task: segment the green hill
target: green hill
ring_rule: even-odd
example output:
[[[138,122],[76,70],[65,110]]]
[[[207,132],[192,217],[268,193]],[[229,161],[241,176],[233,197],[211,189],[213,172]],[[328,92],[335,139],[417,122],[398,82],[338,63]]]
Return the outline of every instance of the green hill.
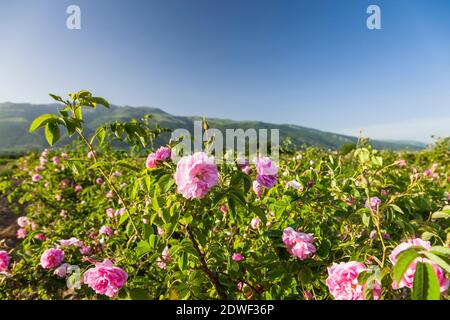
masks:
[[[0,153],[28,151],[32,148],[43,148],[48,147],[41,131],[30,134],[28,128],[31,121],[39,115],[45,113],[55,113],[58,104],[38,105],[6,102],[0,104]],[[250,128],[261,129],[279,129],[281,142],[286,137],[290,137],[296,146],[311,145],[329,149],[338,149],[341,145],[355,143],[357,138],[289,124],[274,124],[256,121],[238,121],[222,119],[207,118],[211,128],[216,128],[223,131],[227,128],[234,129],[241,128],[245,130]],[[198,117],[188,117],[171,115],[158,108],[147,107],[111,106],[111,109],[99,108],[94,110],[87,108],[84,118],[86,128],[92,130],[102,123],[115,120],[128,120],[132,118],[140,118],[145,114],[151,114],[155,116],[161,126],[171,129],[184,128],[192,132],[194,120],[202,118]],[[402,149],[417,150],[426,146],[422,143],[413,141],[396,142],[372,140],[371,144],[376,148],[398,150]],[[169,135],[165,135],[161,143],[167,142]],[[68,139],[61,139],[60,145],[68,142]]]

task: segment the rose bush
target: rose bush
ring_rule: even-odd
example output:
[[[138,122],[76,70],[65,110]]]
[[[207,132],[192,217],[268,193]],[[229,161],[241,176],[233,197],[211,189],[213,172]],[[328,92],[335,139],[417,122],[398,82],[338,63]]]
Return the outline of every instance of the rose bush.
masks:
[[[449,213],[450,189],[449,139],[441,139],[431,148],[418,152],[375,151],[363,140],[350,152],[327,151],[307,146],[297,150],[288,145],[281,147],[279,164],[269,157],[220,164],[213,156],[200,152],[185,156],[176,164],[172,160],[177,151],[177,141],[158,149],[154,148],[155,139],[166,130],[150,122],[151,118],[104,124],[91,134],[82,128],[82,111],[84,107],[109,106],[106,101],[85,91],[70,95],[71,101],[51,95],[64,106],[57,114],[42,115],[32,123],[31,131],[44,126],[47,140],[53,146],[64,128],[69,136],[78,136],[72,148],[45,150],[39,153],[33,152],[19,159],[14,174],[0,181],[0,192],[7,197],[11,209],[17,211],[20,244],[11,249],[1,242],[0,299],[38,298],[49,299],[405,299],[447,299],[450,251]],[[112,148],[117,141],[130,144],[130,150]]]

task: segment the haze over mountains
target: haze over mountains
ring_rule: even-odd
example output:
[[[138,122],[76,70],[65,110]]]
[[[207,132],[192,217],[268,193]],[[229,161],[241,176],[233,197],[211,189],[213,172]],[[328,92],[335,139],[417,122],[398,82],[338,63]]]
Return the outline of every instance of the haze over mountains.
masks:
[[[26,151],[32,148],[44,148],[48,146],[43,136],[43,130],[30,134],[28,130],[30,123],[38,116],[45,113],[55,113],[62,105],[54,104],[35,104],[5,102],[0,104],[0,152],[11,152]],[[280,129],[280,142],[289,136],[298,148],[305,144],[330,149],[337,149],[344,144],[351,144],[357,141],[356,137],[349,136],[322,131],[291,124],[274,124],[257,121],[237,121],[233,120],[208,118],[208,122],[211,128],[216,128],[225,133],[225,129],[236,129],[240,128],[245,130],[250,128],[259,129]],[[161,127],[172,129],[183,128],[193,132],[193,121],[202,118],[198,116],[187,117],[183,116],[175,116],[165,112],[161,109],[149,107],[140,107],[118,106],[112,105],[110,109],[100,107],[94,110],[87,108],[84,118],[86,129],[92,131],[99,125],[109,121],[117,120],[122,121],[141,117],[146,114],[154,115]],[[424,143],[412,141],[387,141],[371,140],[371,145],[378,149],[386,148],[396,150],[404,149],[417,150],[426,147]],[[63,139],[57,144],[60,146],[69,141],[68,139]],[[167,142],[170,135],[166,135],[161,142]]]

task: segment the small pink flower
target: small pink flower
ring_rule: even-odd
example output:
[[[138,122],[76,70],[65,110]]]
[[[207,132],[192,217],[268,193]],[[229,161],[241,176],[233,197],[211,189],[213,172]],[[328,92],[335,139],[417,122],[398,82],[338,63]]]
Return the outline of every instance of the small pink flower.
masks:
[[[127,280],[128,274],[120,268],[114,266],[110,260],[105,260],[101,263],[96,263],[94,268],[92,268],[86,271],[83,276],[83,282],[93,289],[96,293],[106,295],[112,298],[117,295],[118,291],[120,290]]]
[[[36,223],[32,222],[31,221],[30,226],[31,230],[35,230],[37,227]]]
[[[263,191],[263,187],[259,182],[255,180],[254,182],[253,180],[253,190],[258,198],[261,198]]]
[[[158,226],[157,228],[157,232],[158,236],[163,237],[165,233],[164,229],[163,229]]]
[[[48,183],[47,181],[44,185],[45,188],[48,189],[50,185],[49,181]]]
[[[63,246],[75,246],[80,247],[84,245],[83,241],[76,239],[78,238],[72,237],[70,239],[64,240],[59,240],[60,245]]]
[[[154,168],[161,162],[169,160],[172,156],[172,153],[170,148],[166,147],[161,147],[154,153],[152,153],[148,155],[146,162],[146,167],[150,169]]]
[[[94,158],[95,154],[96,156],[96,151],[89,151],[87,155],[88,159],[90,159]]]
[[[24,228],[28,225],[30,224],[30,223],[29,219],[25,216],[24,216],[17,218],[17,225],[18,223],[19,227]]]
[[[61,216],[59,217],[66,218],[67,216],[67,211],[63,209],[63,211],[62,209],[59,215]]]
[[[17,232],[17,234],[16,234],[18,239],[24,239],[27,235],[27,230],[23,228],[19,228]]]
[[[255,219],[254,217],[251,221],[251,228],[256,230],[257,229],[259,228],[261,223],[261,219],[257,217]]]
[[[113,230],[108,226],[102,226],[99,231],[99,234],[104,234],[110,237],[113,235]]]
[[[77,192],[82,190],[83,189],[81,185],[76,185],[74,188],[75,191]]]
[[[223,214],[226,214],[228,212],[228,208],[226,204],[222,204],[219,209]]]
[[[104,182],[104,180],[100,177],[96,179],[96,184],[98,185],[102,185]]]
[[[365,206],[367,209],[371,209],[376,211],[379,207],[381,203],[381,200],[377,197],[372,197],[366,201]]]
[[[67,273],[67,269],[70,265],[67,263],[65,263],[59,266],[59,267],[55,269],[54,274],[55,275],[61,278],[63,278],[65,277]]]
[[[38,181],[42,180],[42,176],[39,174],[34,174],[32,177],[32,181],[35,182],[40,182]]]
[[[199,199],[203,198],[209,191],[212,188],[219,182],[219,174],[213,157],[208,157],[204,152],[198,152],[192,155],[183,157],[178,163],[174,178],[177,185],[177,189],[186,199],[190,199],[194,198]]]
[[[145,224],[149,224],[150,221],[148,219],[144,218],[143,217],[142,222]]]
[[[423,174],[425,177],[428,177],[432,175],[433,174],[432,170],[428,169],[424,171]]]
[[[86,256],[90,256],[92,253],[92,247],[83,245],[83,246],[80,247],[79,251],[82,255]]]
[[[10,256],[9,255],[6,251],[2,250],[0,252],[0,272],[6,272],[8,269],[9,264],[10,260]]]
[[[260,157],[255,160],[255,163],[257,172],[257,176],[256,181],[261,185],[268,189],[274,187],[277,182],[278,167],[272,163],[271,159],[267,157]]]
[[[46,148],[41,154],[42,157],[47,158],[49,154],[49,152]]]
[[[404,168],[408,165],[407,164],[406,160],[400,159],[401,160],[397,160],[393,163],[398,167],[400,168]]]
[[[63,179],[60,184],[61,189],[62,188],[66,187],[70,184],[70,180],[68,179]]]
[[[42,233],[38,233],[40,234],[37,234],[33,237],[36,239],[41,241],[45,241],[47,239],[45,235]]]
[[[109,199],[113,198],[113,191],[108,191],[106,195],[107,198]]]
[[[303,191],[304,188],[303,187],[300,183],[295,180],[292,180],[290,181],[285,185],[289,188],[295,188],[293,189],[297,190]]]
[[[110,218],[113,218],[115,214],[115,213],[114,209],[110,208],[109,207],[106,211],[106,215]]]
[[[52,160],[53,164],[58,165],[60,162],[60,158],[58,156],[54,156]]]
[[[432,169],[434,172],[437,168],[438,170],[439,164],[437,163],[433,163],[432,165]]]
[[[55,196],[55,200],[57,201],[61,201],[62,200],[62,196],[60,194],[56,194]]]
[[[53,248],[45,251],[42,255],[40,259],[40,263],[43,268],[46,269],[51,269],[56,267],[59,266],[64,258],[64,251],[63,251],[59,249],[53,249]]]
[[[121,208],[120,209],[115,211],[115,216],[119,216],[119,217],[123,215],[126,211],[126,208],[123,207]]]
[[[68,160],[69,156],[67,153],[63,152],[61,155],[61,156],[64,160]]]
[[[167,263],[171,261],[170,260],[169,248],[166,246],[163,251],[160,257],[157,258],[156,263],[159,268],[165,270],[167,266]]]
[[[296,232],[293,228],[289,227],[283,231],[282,240],[287,247],[287,251],[293,256],[299,258],[297,259],[303,260],[309,257],[316,252],[316,248],[313,244],[314,240],[313,235],[300,232]]]
[[[41,167],[42,165],[42,167],[45,166],[47,163],[47,159],[43,157],[40,157],[39,162]]]
[[[121,172],[119,171],[115,171],[113,174],[114,177],[120,177],[121,176]]]
[[[235,261],[239,262],[244,260],[244,256],[243,256],[239,253],[233,253],[232,256],[232,260]]]

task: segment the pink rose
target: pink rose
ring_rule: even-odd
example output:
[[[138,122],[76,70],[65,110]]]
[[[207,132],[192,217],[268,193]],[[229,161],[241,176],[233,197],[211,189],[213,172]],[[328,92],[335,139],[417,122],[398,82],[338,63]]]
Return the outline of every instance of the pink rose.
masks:
[[[40,263],[43,268],[46,269],[51,269],[56,267],[59,266],[64,258],[64,251],[57,249],[52,248],[45,251],[42,255],[40,259]]]
[[[30,223],[29,219],[25,216],[24,216],[17,218],[17,225],[18,223],[19,227],[24,228],[28,225],[30,224]]]
[[[58,156],[54,156],[52,160],[52,162],[56,165],[58,165],[60,162],[60,158]]]
[[[165,270],[167,266],[167,264],[170,260],[169,248],[166,246],[163,251],[160,257],[157,258],[156,263],[159,268]]]
[[[83,241],[76,239],[78,238],[72,237],[70,239],[64,240],[59,240],[60,245],[63,246],[75,246],[80,247],[84,245]]]
[[[69,156],[67,153],[63,152],[61,155],[61,156],[64,160],[68,160]]]
[[[27,235],[27,230],[24,228],[19,228],[16,235],[18,239],[24,239]]]
[[[99,231],[99,234],[104,234],[110,237],[113,235],[113,230],[108,226],[102,226]]]
[[[87,155],[88,159],[90,159],[94,158],[95,155],[96,157],[96,151],[89,151]]]
[[[67,216],[67,211],[63,209],[63,210],[60,211],[60,215],[62,218],[66,218]]]
[[[260,227],[261,222],[260,218],[256,217],[255,219],[254,217],[251,221],[251,228],[256,230],[257,229]]]
[[[104,180],[100,177],[96,179],[96,184],[98,185],[102,185],[104,182]]]
[[[263,187],[259,182],[255,180],[254,182],[253,180],[253,190],[258,198],[261,198],[263,191]]]
[[[148,155],[146,162],[146,167],[150,169],[155,168],[159,163],[167,160],[171,158],[172,157],[172,153],[170,148],[166,147],[161,147],[154,153],[152,153]]]
[[[45,241],[47,239],[45,235],[42,233],[38,233],[40,234],[37,234],[33,237],[36,239],[41,241]]]
[[[244,256],[239,253],[233,253],[232,256],[232,260],[235,261],[239,262],[244,260]]]
[[[10,261],[10,257],[8,253],[6,251],[2,250],[0,252],[0,272],[5,272],[8,270],[8,266]]]
[[[364,286],[358,283],[358,274],[366,270],[367,270],[364,264],[355,261],[351,261],[346,263],[344,262],[338,264],[334,263],[328,270],[328,278],[326,279],[326,283],[332,296],[337,300],[364,300]],[[377,283],[373,289],[373,296],[375,300],[379,299],[381,292],[381,287]]]
[[[101,263],[96,263],[94,268],[92,268],[86,271],[83,276],[83,282],[93,289],[96,293],[106,295],[110,297],[114,297],[127,280],[128,274],[118,267],[115,267],[110,260],[105,260]]]
[[[400,159],[401,160],[397,160],[394,162],[396,166],[398,166],[400,168],[404,168],[408,165],[407,164],[406,160]]]
[[[222,204],[219,209],[223,214],[226,214],[228,212],[228,208],[226,204]]]
[[[113,198],[113,191],[108,191],[106,195],[107,198],[109,199]]]
[[[200,199],[204,197],[209,191],[212,188],[219,182],[219,174],[213,157],[209,158],[204,152],[198,152],[193,155],[183,157],[178,163],[174,178],[177,185],[178,192],[188,199],[195,198]]]
[[[48,157],[49,153],[49,152],[46,148],[41,154],[41,156],[45,158]]]
[[[158,236],[163,237],[165,233],[164,229],[163,229],[158,226],[157,228],[157,232]]]
[[[35,174],[32,176],[32,180],[33,182],[37,182],[41,180],[42,180],[42,176],[39,174]]]
[[[76,185],[74,188],[75,191],[77,192],[82,190],[83,189],[81,185]]]
[[[79,251],[82,255],[87,256],[91,255],[92,253],[92,248],[90,246],[86,246],[84,245],[80,247]]]
[[[292,255],[298,259],[303,260],[309,257],[316,252],[316,248],[313,244],[314,239],[312,234],[308,234],[300,232],[296,232],[293,228],[289,227],[283,231],[282,240],[287,247],[287,251]]]
[[[106,215],[110,218],[113,218],[114,217],[114,213],[115,213],[114,209],[110,208],[109,207],[106,211]]]
[[[55,196],[55,200],[57,201],[61,201],[62,200],[62,196],[60,194],[56,194]]]
[[[55,275],[61,278],[63,278],[65,277],[67,273],[67,269],[70,265],[67,263],[62,264],[62,265],[55,269],[54,274]]]
[[[417,262],[422,262],[430,264],[434,270],[438,279],[440,286],[441,292],[446,292],[449,286],[449,280],[445,277],[445,273],[443,271],[439,266],[432,262],[427,259],[421,258],[416,258],[413,262],[408,268],[404,274],[403,277],[399,283],[393,281],[392,285],[393,289],[408,288],[412,288],[414,280],[415,271],[416,271]],[[389,257],[389,259],[394,266],[397,261],[397,257],[399,253],[413,246],[420,246],[427,250],[431,249],[431,245],[429,241],[425,241],[419,238],[414,238],[400,244],[394,249]]]
[[[255,163],[257,172],[257,176],[256,181],[261,185],[268,189],[274,187],[277,182],[277,178],[278,168],[268,157],[260,157],[255,160]]]

